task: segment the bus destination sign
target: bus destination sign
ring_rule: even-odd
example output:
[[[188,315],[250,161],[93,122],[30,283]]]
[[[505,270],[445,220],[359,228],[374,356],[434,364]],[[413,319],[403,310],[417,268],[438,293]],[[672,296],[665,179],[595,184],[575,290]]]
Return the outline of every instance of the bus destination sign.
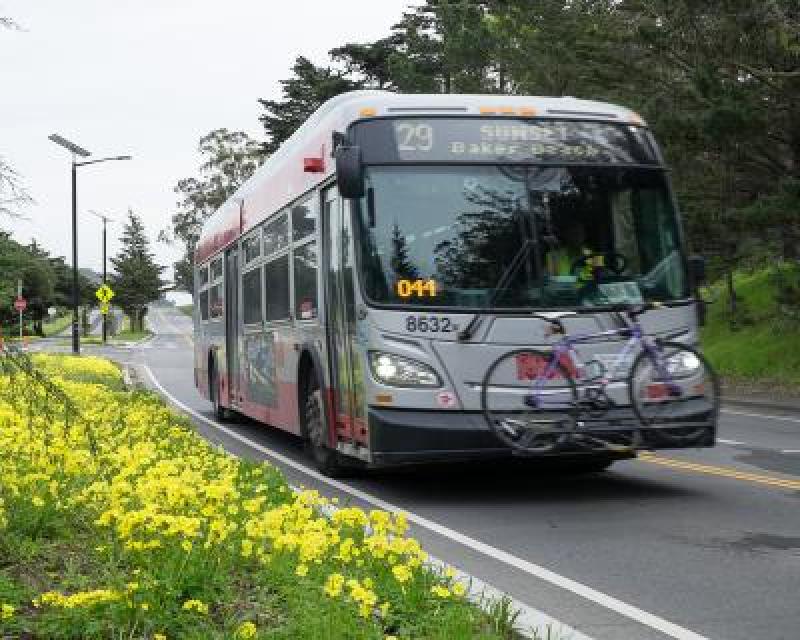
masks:
[[[422,118],[382,119],[359,123],[355,129],[356,143],[361,146],[365,162],[454,162],[627,164],[658,164],[658,160],[644,129],[635,126],[593,121],[559,120],[526,120],[510,118],[482,118]]]

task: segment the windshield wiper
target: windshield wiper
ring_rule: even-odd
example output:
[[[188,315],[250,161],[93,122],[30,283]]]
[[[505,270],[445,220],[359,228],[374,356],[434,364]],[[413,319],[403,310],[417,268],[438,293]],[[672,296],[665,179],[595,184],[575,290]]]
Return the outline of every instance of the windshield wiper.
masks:
[[[499,295],[527,258],[531,247],[535,244],[533,240],[528,237],[517,252],[509,265],[502,274],[487,303],[487,308],[492,308]],[[462,342],[471,338],[475,330],[479,325],[482,318],[483,314],[479,312],[474,315],[468,323],[457,335],[458,340]]]

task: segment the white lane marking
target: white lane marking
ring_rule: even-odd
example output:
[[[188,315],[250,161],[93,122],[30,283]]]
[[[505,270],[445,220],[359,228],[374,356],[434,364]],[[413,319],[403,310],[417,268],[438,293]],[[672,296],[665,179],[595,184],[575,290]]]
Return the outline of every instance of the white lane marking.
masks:
[[[800,453],[800,449],[772,449],[764,447],[753,445],[746,443],[734,440],[729,440],[718,438],[717,442],[730,445],[743,446],[751,448],[760,449],[771,451],[776,451],[782,454],[791,454]]]
[[[340,491],[383,510],[406,513],[408,521],[461,545],[565,590],[678,640],[708,640],[706,637],[567,577],[480,541],[362,491],[314,471],[277,452],[271,450],[204,416],[177,399],[164,388],[155,377],[148,365],[143,364],[144,369],[157,389],[175,405],[194,417],[257,451]]]
[[[797,423],[800,423],[800,418],[796,418],[788,416],[781,416],[746,412],[734,411],[726,409],[721,409],[722,413],[741,416],[750,417],[762,418],[780,421],[785,421]]]

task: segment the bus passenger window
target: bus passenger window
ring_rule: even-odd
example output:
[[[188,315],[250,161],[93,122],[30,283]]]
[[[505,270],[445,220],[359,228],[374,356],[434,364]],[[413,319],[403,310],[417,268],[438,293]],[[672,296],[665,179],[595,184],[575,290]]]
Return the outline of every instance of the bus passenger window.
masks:
[[[223,304],[222,285],[218,284],[211,287],[210,291],[209,308],[209,314],[212,319],[220,318],[223,314]]]
[[[298,319],[303,320],[316,318],[318,314],[317,307],[317,270],[318,264],[316,242],[311,242],[294,249],[294,273],[295,315]]]
[[[310,198],[304,202],[291,208],[292,223],[292,233],[293,241],[296,242],[315,233],[316,213],[312,208]]]
[[[209,292],[207,290],[200,293],[199,298],[200,314],[201,320],[208,320],[209,316],[208,309],[209,296]]]
[[[266,321],[285,320],[289,318],[290,307],[289,294],[289,270],[288,255],[282,255],[265,265],[265,281],[264,285],[266,305]]]
[[[242,296],[243,318],[244,324],[261,324],[262,320],[262,316],[261,299],[262,301],[261,269],[258,268],[245,273],[242,277]]]
[[[212,282],[218,280],[222,278],[222,259],[218,258],[212,262],[210,266],[211,274],[211,278]]]
[[[205,266],[198,269],[198,282],[200,287],[207,285],[209,277],[208,272],[208,268],[209,267]]]
[[[264,253],[266,257],[287,247],[289,242],[288,233],[288,223],[286,215],[282,215],[271,221],[264,229]]]
[[[243,242],[244,263],[248,263],[258,258],[261,254],[261,242],[260,233],[257,233]]]

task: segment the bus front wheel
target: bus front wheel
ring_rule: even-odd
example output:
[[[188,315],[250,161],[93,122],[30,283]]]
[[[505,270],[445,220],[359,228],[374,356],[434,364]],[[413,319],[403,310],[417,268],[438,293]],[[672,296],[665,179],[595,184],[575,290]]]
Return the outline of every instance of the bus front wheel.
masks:
[[[339,453],[328,446],[328,441],[322,394],[316,381],[312,381],[307,390],[303,407],[303,420],[310,454],[317,469],[326,476],[333,477],[344,477],[347,473],[347,467],[341,462]]]

